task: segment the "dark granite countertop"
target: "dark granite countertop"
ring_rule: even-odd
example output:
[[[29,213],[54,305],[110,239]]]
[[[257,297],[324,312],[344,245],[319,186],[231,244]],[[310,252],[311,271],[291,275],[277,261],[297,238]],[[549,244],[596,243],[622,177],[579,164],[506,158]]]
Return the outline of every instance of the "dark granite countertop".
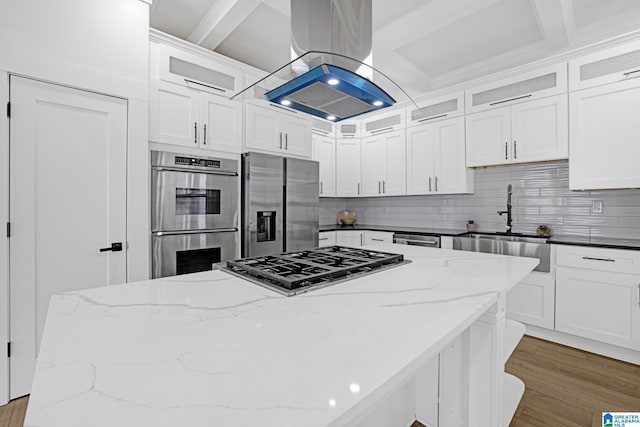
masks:
[[[582,236],[566,235],[553,235],[547,243],[566,245],[587,246],[607,248],[618,249],[625,249],[640,250],[640,239],[630,239]]]
[[[466,230],[439,229],[435,228],[406,227],[400,226],[386,226],[362,224],[350,225],[326,224],[324,225],[320,225],[319,230],[320,232],[325,231],[350,230],[362,230],[410,233],[414,234],[423,235],[452,236],[456,236],[466,234]]]
[[[640,250],[640,239],[627,239],[617,238],[595,237],[571,235],[552,235],[547,242],[550,244],[585,246],[619,249],[623,249]],[[422,235],[453,236],[461,236],[467,234],[467,230],[460,230],[429,228],[394,226],[369,225],[365,224],[350,225],[326,224],[319,227],[319,231],[358,230],[364,230],[388,232],[408,233]],[[489,231],[484,234],[492,234]],[[484,233],[480,230],[479,235]]]

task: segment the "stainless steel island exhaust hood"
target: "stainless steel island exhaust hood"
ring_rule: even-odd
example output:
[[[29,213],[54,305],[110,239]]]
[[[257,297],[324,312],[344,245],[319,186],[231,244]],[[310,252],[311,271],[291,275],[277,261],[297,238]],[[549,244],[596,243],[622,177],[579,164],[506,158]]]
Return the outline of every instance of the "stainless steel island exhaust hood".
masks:
[[[291,0],[291,49],[292,61],[235,95],[232,99],[262,99],[331,121],[339,121],[394,105],[396,101],[389,92],[411,99],[398,85],[385,75],[371,66],[372,56],[372,17],[371,0]]]

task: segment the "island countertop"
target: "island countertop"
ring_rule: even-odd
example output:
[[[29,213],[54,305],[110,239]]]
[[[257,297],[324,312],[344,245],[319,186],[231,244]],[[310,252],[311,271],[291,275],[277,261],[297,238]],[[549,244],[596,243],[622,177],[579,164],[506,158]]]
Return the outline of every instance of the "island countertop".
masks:
[[[499,294],[508,291],[537,265],[534,259],[398,245],[382,245],[371,249],[403,253],[412,263],[289,298],[219,270],[94,289],[54,296],[51,301],[25,424],[32,427],[167,426],[345,426],[395,386],[411,378],[417,368],[440,351],[496,302]]]

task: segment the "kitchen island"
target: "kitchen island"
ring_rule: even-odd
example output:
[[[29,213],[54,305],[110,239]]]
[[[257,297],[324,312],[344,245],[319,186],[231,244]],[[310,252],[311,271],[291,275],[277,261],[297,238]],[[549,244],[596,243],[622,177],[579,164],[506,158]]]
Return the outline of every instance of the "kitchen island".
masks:
[[[464,333],[468,336],[461,389],[457,391],[466,413],[457,415],[462,425],[501,426],[504,319],[504,294],[537,265],[534,259],[387,244],[374,249],[404,254],[412,263],[289,298],[219,270],[58,295],[51,300],[25,424],[32,427],[115,426],[354,426],[362,424],[372,412],[385,409],[385,403],[401,392],[406,394],[420,369]],[[420,388],[416,384],[415,405],[421,405]],[[412,418],[413,399],[407,411]],[[413,421],[400,417],[400,424]]]

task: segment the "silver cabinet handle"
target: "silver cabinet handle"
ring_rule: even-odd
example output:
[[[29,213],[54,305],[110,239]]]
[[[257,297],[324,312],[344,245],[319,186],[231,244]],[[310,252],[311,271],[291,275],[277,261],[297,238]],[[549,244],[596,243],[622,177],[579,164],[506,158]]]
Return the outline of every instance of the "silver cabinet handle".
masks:
[[[491,103],[488,105],[492,106],[508,102],[521,99],[525,99],[531,97],[532,95],[533,94],[529,94],[527,95],[521,96],[508,99]]]
[[[381,181],[378,181],[378,192],[380,195],[381,191]]]
[[[625,78],[629,77],[629,75],[637,73],[640,73],[640,70],[636,70],[632,71],[623,73],[623,75]]]
[[[431,117],[425,118],[419,120],[417,121],[421,123],[423,122],[440,118],[446,117],[449,115],[447,114],[441,114],[443,115],[439,115]]]
[[[382,190],[383,194],[386,194],[386,187],[385,189],[386,183],[384,179],[382,182]]]
[[[434,183],[435,192],[439,191],[438,190],[438,178],[439,177],[435,176]]]
[[[320,194],[323,194],[323,183],[324,182],[320,181]]]
[[[363,233],[360,233],[360,241],[361,241],[360,245],[363,246],[364,244],[364,237]]]
[[[508,142],[505,142],[505,160],[508,160]]]
[[[428,180],[429,192],[433,191],[432,190],[432,177],[430,176]]]
[[[224,89],[213,86],[201,83],[193,80],[187,79],[186,78],[183,80],[187,83],[191,83],[195,84],[209,88],[225,93],[227,91]]]
[[[383,242],[385,241],[383,239],[371,238],[372,241]]]
[[[282,135],[283,135],[281,131],[279,134],[279,148],[282,149]]]
[[[518,141],[514,140],[514,159],[517,159],[517,142]]]
[[[638,287],[638,306],[640,309],[640,282],[637,287]]]
[[[595,257],[583,256],[582,259],[587,260],[603,261],[608,262],[615,262],[615,259],[606,258],[599,258]]]
[[[323,238],[319,238],[320,242],[321,241],[329,240],[329,238],[327,237]]]
[[[360,195],[360,184],[358,181],[357,186],[357,194]]]
[[[204,124],[204,129],[203,144],[206,145],[207,133],[207,126],[208,125]]]
[[[197,122],[194,122],[194,144],[197,144]]]
[[[285,150],[288,150],[288,134],[289,133],[285,134]]]

